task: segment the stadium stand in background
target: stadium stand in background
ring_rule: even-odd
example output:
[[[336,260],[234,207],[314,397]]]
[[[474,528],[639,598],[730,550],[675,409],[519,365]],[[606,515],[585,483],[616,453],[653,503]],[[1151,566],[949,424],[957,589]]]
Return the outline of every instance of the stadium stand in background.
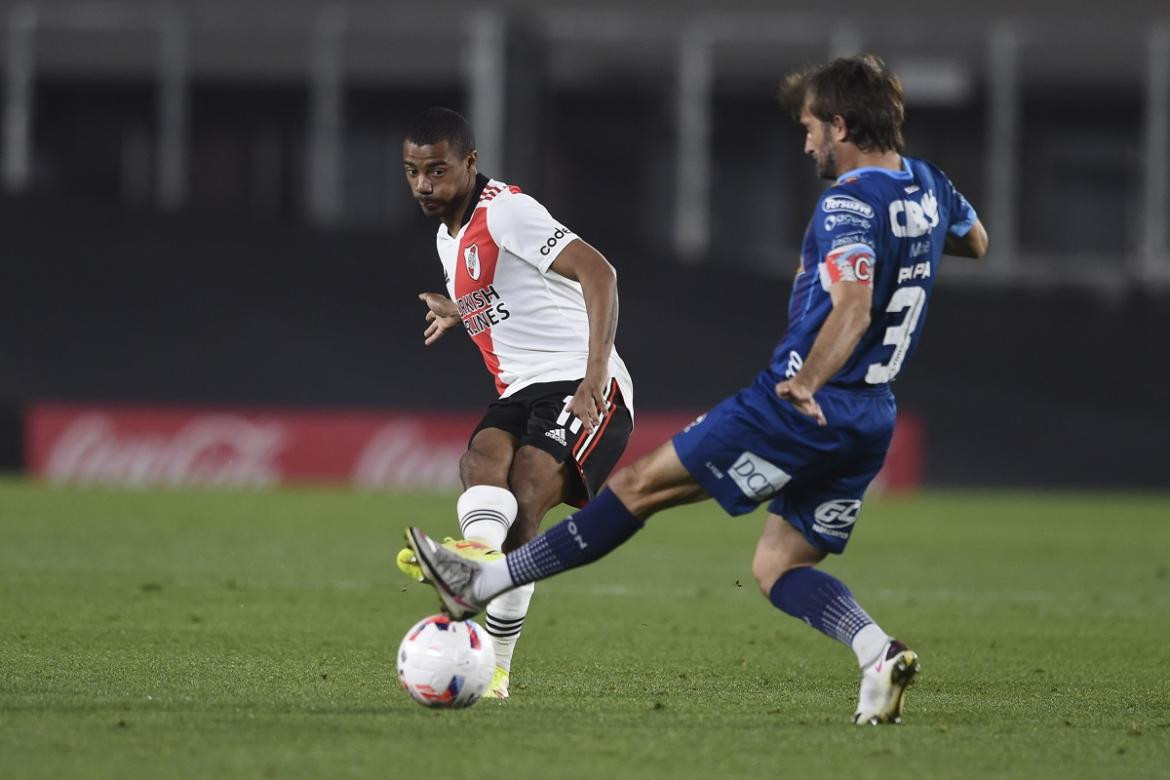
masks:
[[[735,327],[744,306],[773,307],[779,329],[804,217],[819,187],[799,153],[800,137],[772,100],[779,73],[832,52],[880,51],[906,81],[908,146],[962,180],[995,237],[984,273],[950,260],[918,372],[898,389],[902,406],[922,420],[930,484],[1162,485],[1160,434],[1170,423],[1160,392],[1168,368],[1153,355],[1170,319],[1170,16],[1161,2],[1079,3],[935,3],[928,15],[879,13],[858,0],[834,4],[741,2],[680,14],[667,2],[595,4],[515,2],[494,6],[289,2],[2,2],[3,124],[0,136],[1,224],[8,242],[0,298],[0,465],[14,469],[29,460],[22,423],[37,402],[181,404],[446,411],[473,408],[489,391],[468,359],[429,361],[421,348],[414,292],[436,286],[430,229],[419,222],[401,179],[399,145],[405,119],[427,104],[450,104],[467,111],[477,128],[483,170],[502,171],[555,210],[579,218],[573,229],[600,238],[622,277],[624,310],[619,345],[639,371],[641,409],[677,412],[705,407],[733,376],[746,377],[775,338]],[[686,383],[672,380],[691,352],[717,356]],[[1115,366],[1137,367],[1140,380],[1117,385]]]

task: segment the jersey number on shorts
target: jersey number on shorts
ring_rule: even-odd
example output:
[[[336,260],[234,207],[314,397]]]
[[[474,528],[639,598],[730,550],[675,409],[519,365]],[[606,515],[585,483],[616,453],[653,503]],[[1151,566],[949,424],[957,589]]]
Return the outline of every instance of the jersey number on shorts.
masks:
[[[568,424],[571,413],[569,409],[569,405],[574,396],[565,396],[564,402],[564,406],[556,421],[556,425],[563,426]],[[571,433],[575,434],[579,432],[582,427],[582,421],[574,416],[572,422],[569,428]]]
[[[899,324],[886,328],[883,345],[894,345],[894,352],[886,363],[874,363],[868,367],[865,381],[871,384],[883,384],[892,381],[899,372],[927,297],[924,289],[917,286],[901,287],[893,294],[886,309],[886,313],[894,313],[909,309]]]

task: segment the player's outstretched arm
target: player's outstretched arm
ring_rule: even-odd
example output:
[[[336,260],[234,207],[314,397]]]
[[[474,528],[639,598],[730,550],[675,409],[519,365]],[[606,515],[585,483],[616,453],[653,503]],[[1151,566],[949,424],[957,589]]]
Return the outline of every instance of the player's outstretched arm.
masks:
[[[426,318],[428,325],[424,333],[424,344],[428,346],[436,342],[446,331],[458,326],[461,322],[457,306],[447,297],[437,293],[429,292],[424,292],[417,295],[428,307]]]
[[[618,299],[615,269],[597,250],[577,237],[559,254],[551,266],[552,271],[581,284],[589,325],[589,341],[586,374],[568,407],[570,412],[581,420],[587,433],[595,428],[605,410],[605,393],[609,375],[609,360],[613,349],[618,319]]]
[[[873,293],[870,285],[852,281],[836,281],[829,287],[833,308],[823,324],[801,369],[795,376],[776,385],[776,392],[779,397],[791,403],[800,412],[815,419],[822,426],[827,424],[824,414],[814,397],[815,393],[842,368],[853,352],[869,324]]]
[[[976,220],[965,236],[960,237],[948,233],[944,248],[944,253],[953,256],[972,258],[977,259],[984,256],[988,248],[988,235],[980,220]]]

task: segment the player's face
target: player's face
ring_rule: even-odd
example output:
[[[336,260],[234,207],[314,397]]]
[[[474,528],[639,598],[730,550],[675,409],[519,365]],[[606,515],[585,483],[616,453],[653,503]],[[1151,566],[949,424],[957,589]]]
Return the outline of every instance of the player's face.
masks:
[[[408,140],[403,144],[403,161],[405,175],[413,196],[426,216],[442,218],[447,217],[458,208],[474,182],[476,173],[476,154],[473,150],[466,158],[460,158],[446,141],[420,146]]]
[[[838,165],[835,151],[832,124],[822,121],[812,114],[807,100],[801,111],[800,123],[806,130],[804,152],[814,158],[818,177],[831,180],[836,178],[838,174]]]

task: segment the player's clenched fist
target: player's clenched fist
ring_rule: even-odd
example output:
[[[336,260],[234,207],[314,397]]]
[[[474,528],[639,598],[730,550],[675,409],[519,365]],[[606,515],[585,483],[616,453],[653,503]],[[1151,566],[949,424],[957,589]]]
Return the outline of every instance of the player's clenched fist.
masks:
[[[424,332],[424,344],[429,346],[437,341],[446,331],[456,327],[461,323],[457,306],[447,297],[437,293],[429,292],[422,292],[418,297],[429,307],[425,318],[429,325]]]

